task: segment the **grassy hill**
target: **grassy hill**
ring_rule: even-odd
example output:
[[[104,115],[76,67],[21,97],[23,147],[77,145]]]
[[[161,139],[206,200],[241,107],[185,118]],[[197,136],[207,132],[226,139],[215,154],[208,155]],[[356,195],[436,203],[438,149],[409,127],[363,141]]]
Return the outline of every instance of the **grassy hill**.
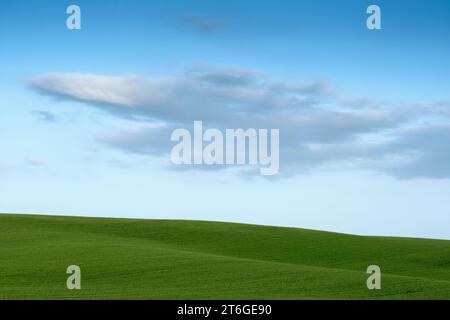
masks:
[[[425,298],[450,299],[450,241],[421,239],[356,236],[300,229],[211,222],[90,218],[27,215],[0,215],[0,298],[43,299],[51,298],[90,299],[119,298],[142,299],[328,299],[408,299]],[[66,290],[66,267],[73,264],[80,265],[82,272],[82,290]],[[382,272],[382,290],[368,290],[366,286],[366,267],[373,264],[380,265]]]

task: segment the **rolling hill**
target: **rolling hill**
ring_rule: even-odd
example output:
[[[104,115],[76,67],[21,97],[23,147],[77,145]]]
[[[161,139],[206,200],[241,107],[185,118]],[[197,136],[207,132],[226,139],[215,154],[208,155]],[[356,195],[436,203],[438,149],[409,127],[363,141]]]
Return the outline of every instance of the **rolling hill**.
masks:
[[[349,235],[301,229],[200,221],[122,219],[2,214],[0,218],[0,299],[272,299],[450,299],[450,241],[407,238],[373,237]],[[366,267],[374,264],[380,266],[382,271],[382,290],[368,290],[366,286]],[[68,290],[66,286],[66,268],[70,265],[80,265],[82,274],[82,290]]]

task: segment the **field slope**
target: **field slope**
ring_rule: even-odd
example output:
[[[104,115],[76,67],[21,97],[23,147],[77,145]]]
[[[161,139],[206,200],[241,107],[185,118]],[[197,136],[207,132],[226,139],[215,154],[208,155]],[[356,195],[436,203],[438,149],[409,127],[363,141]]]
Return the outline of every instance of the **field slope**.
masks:
[[[366,237],[298,229],[213,222],[88,218],[28,215],[0,215],[0,299],[120,299],[317,299],[450,299],[450,241],[402,238]],[[374,263],[382,268],[382,290],[368,290],[366,286],[366,267]],[[82,271],[82,290],[68,290],[66,286],[66,267],[74,264],[80,266]]]

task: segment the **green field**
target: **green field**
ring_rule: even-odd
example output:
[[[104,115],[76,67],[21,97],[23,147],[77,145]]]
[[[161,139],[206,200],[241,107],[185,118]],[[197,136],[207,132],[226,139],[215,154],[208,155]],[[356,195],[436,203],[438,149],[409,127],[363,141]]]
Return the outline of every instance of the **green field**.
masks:
[[[349,235],[300,229],[213,222],[162,220],[143,220],[24,215],[0,215],[0,298],[7,299],[206,299],[450,299],[450,241],[405,238],[371,237]],[[366,286],[366,267],[374,264],[380,266],[382,271],[382,290],[368,290]],[[80,265],[82,274],[82,290],[68,290],[66,286],[66,268],[70,265]]]

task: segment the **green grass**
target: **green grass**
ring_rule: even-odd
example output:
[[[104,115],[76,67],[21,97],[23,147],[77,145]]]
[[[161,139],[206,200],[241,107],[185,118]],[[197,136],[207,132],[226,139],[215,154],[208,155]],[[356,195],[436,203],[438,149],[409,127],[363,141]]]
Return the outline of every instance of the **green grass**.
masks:
[[[450,241],[405,238],[367,237],[299,229],[212,222],[161,220],[139,220],[26,215],[0,215],[0,298],[5,299],[245,299],[450,299]],[[82,290],[68,290],[66,286],[66,267],[73,264],[80,265],[82,272]],[[368,290],[366,286],[366,267],[373,264],[380,265],[382,272],[382,290]]]

